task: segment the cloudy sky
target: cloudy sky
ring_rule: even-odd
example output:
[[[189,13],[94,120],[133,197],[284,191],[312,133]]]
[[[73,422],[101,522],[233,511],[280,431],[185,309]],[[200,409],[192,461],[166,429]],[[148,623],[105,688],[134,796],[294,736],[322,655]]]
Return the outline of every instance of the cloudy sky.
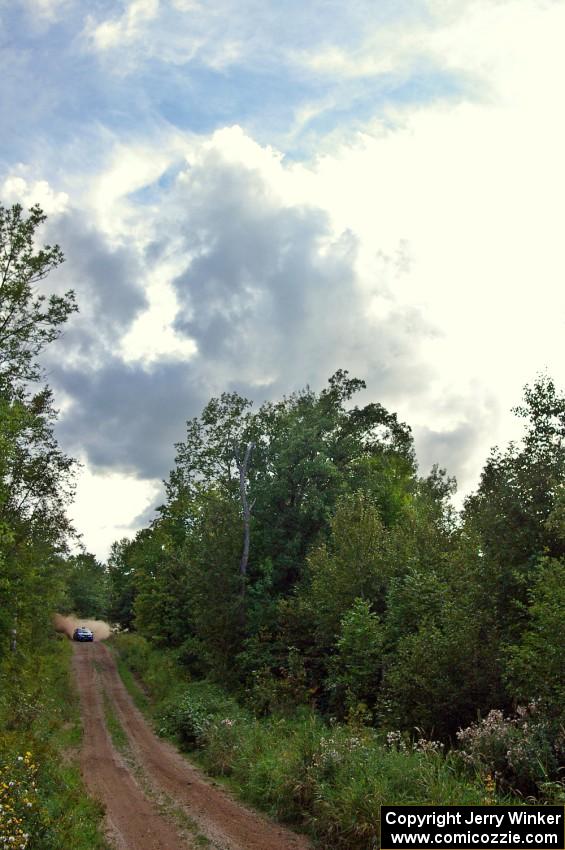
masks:
[[[50,218],[44,238],[60,242],[68,261],[49,281],[54,288],[75,288],[81,309],[45,362],[61,413],[58,431],[62,445],[84,463],[73,515],[87,547],[103,558],[112,540],[133,533],[157,502],[187,418],[197,414],[210,396],[234,388],[258,401],[310,384],[318,390],[339,366],[367,381],[366,399],[380,400],[413,427],[422,473],[437,461],[456,474],[463,494],[473,487],[489,447],[518,434],[509,409],[541,369],[565,386],[563,349],[565,148],[565,0],[138,0],[0,0],[0,200],[41,203]]]

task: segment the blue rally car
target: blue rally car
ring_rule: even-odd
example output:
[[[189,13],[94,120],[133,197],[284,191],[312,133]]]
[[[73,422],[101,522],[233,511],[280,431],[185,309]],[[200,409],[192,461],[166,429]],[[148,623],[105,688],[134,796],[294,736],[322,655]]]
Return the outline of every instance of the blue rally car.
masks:
[[[93,632],[89,629],[85,627],[80,627],[75,629],[73,633],[73,640],[78,641],[93,641],[94,637]]]

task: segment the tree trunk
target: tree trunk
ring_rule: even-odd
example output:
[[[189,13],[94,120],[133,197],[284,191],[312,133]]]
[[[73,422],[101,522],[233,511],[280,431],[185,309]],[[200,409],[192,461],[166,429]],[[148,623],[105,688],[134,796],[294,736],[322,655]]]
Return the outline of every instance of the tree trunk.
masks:
[[[245,581],[249,556],[250,542],[250,526],[251,510],[253,505],[249,503],[247,491],[247,475],[252,452],[255,444],[251,442],[247,444],[243,461],[240,460],[239,452],[236,453],[236,460],[239,473],[240,495],[242,506],[244,529],[243,550],[240,565],[240,573],[242,580],[242,596],[245,592]]]

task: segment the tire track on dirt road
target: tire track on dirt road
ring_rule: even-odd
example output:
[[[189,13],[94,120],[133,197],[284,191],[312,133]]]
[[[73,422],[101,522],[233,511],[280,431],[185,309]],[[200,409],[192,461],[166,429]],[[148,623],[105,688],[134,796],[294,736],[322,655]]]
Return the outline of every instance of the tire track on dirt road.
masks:
[[[133,756],[156,790],[164,793],[183,808],[185,812],[197,825],[199,831],[217,848],[224,850],[312,850],[306,838],[272,822],[233,799],[226,791],[213,785],[170,744],[157,737],[133,703],[121,680],[112,654],[102,643],[96,643],[77,648],[75,658],[80,660],[79,669],[90,666],[95,687],[94,663],[99,671],[98,701],[100,705],[99,723],[104,727],[101,692],[103,688],[128,738]],[[153,850],[152,844],[137,843],[134,850]],[[185,843],[165,845],[167,850],[189,846]],[[85,761],[86,770],[91,769]]]
[[[149,801],[114,747],[105,723],[102,689],[95,670],[94,660],[97,653],[92,651],[97,644],[74,644],[73,668],[80,695],[82,717],[84,732],[81,765],[84,781],[90,793],[104,805],[108,831],[108,839],[120,850],[183,850],[195,846],[182,836],[178,829],[158,812],[155,805]]]

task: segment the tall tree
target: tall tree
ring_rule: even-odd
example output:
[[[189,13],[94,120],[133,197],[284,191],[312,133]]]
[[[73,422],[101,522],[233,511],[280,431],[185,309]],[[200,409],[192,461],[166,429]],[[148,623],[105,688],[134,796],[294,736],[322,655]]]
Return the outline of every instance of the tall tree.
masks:
[[[558,559],[565,556],[565,537],[561,534],[558,520],[565,483],[565,397],[558,393],[553,381],[548,376],[540,376],[532,386],[526,386],[523,403],[513,411],[527,424],[522,444],[511,443],[505,451],[494,448],[484,468],[477,492],[466,500],[464,516],[466,524],[481,539],[481,550],[487,566],[484,579],[490,582],[490,591],[497,608],[498,620],[502,633],[511,640],[516,640],[524,626],[529,590],[533,586],[541,557],[548,555]]]
[[[245,449],[245,453],[242,458],[237,448],[235,453],[239,476],[239,481],[240,497],[242,509],[244,530],[243,539],[243,547],[240,565],[240,573],[242,580],[242,594],[245,594],[245,584],[247,573],[247,567],[249,558],[250,540],[250,529],[251,513],[254,503],[249,501],[247,483],[248,472],[252,454],[254,443],[249,442]]]
[[[36,243],[39,227],[47,220],[39,205],[32,206],[26,218],[21,205],[15,204],[10,208],[0,207],[0,386],[13,386],[22,381],[38,381],[42,375],[38,357],[45,346],[57,339],[61,332],[61,327],[77,308],[73,291],[69,290],[62,295],[54,294],[47,295],[39,289],[40,283],[64,261],[63,253],[58,245],[48,245],[38,248]]]
[[[80,553],[69,558],[66,564],[68,572],[66,581],[70,611],[81,617],[99,619],[106,618],[108,611],[108,578],[103,566],[91,553]]]
[[[31,600],[40,599],[34,608],[36,616],[45,617],[49,606],[44,603],[57,582],[51,565],[65,546],[70,529],[65,509],[72,492],[72,461],[60,451],[53,433],[54,411],[51,391],[46,387],[33,388],[44,378],[39,358],[45,347],[56,340],[64,323],[77,308],[71,290],[62,295],[44,293],[43,280],[64,260],[59,246],[37,246],[38,232],[46,217],[38,206],[32,207],[26,217],[20,204],[8,208],[0,205],[0,560],[0,607],[11,611],[4,621],[18,622],[18,629],[31,620]]]

